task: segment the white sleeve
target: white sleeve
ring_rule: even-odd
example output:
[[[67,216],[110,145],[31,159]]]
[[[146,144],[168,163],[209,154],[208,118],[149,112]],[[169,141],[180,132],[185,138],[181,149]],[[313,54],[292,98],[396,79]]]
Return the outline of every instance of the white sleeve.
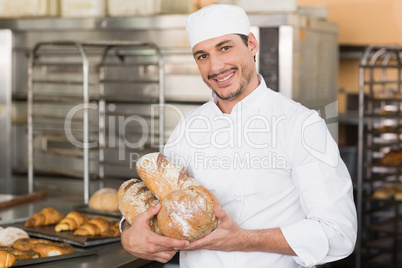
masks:
[[[125,219],[125,218],[123,215],[120,221],[119,226],[120,233],[122,233],[122,225]]]
[[[353,188],[351,179],[347,169],[340,157],[338,146],[331,136],[324,121],[315,112],[298,124],[294,124],[295,128],[289,145],[292,165],[292,174],[293,180],[300,194],[301,205],[306,215],[306,220],[281,228],[285,238],[297,255],[295,261],[304,266],[310,266],[337,260],[346,257],[354,250],[357,234],[357,221],[356,210],[353,198]]]

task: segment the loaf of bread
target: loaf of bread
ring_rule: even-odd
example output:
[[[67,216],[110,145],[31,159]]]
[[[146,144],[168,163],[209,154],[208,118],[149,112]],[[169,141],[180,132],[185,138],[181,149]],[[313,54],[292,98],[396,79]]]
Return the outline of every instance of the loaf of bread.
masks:
[[[73,211],[69,213],[68,213],[65,218],[62,219],[55,227],[55,231],[58,232],[65,231],[74,230],[81,226],[86,222],[89,220],[87,216],[78,212],[74,211]]]
[[[29,219],[25,222],[25,227],[33,227],[50,225],[59,223],[65,216],[54,208],[44,208],[43,210],[37,213],[36,213]]]
[[[192,186],[184,189],[172,192],[165,197],[162,201],[162,206],[160,211],[157,216],[158,225],[163,235],[174,238],[192,241],[199,239],[209,233],[217,227],[218,221],[214,212],[214,208],[218,203],[218,202],[211,192],[200,186]]]
[[[385,188],[380,188],[374,191],[373,196],[374,198],[379,199],[390,199],[394,197],[395,191],[394,187],[383,187]]]
[[[87,223],[85,223],[77,229],[74,231],[74,235],[81,236],[94,236],[101,235],[101,233],[108,230],[111,226],[111,222],[101,218],[92,218],[94,219],[90,219]]]
[[[186,171],[186,167],[182,165],[169,162],[162,153],[151,153],[143,156],[136,162],[136,170],[141,179],[152,193],[161,201],[165,196],[174,191],[180,190],[192,186],[200,186],[199,182],[189,176]]]
[[[385,154],[380,160],[380,163],[384,165],[401,166],[402,164],[402,149],[394,149]]]
[[[117,197],[117,190],[112,188],[102,188],[94,193],[91,197],[89,201],[88,206],[89,208],[99,210],[112,212],[117,211],[119,211],[119,209]]]
[[[214,207],[219,204],[217,200],[210,191],[200,185],[200,183],[188,175],[185,166],[169,162],[163,154],[159,153],[153,153],[142,156],[138,161],[136,167],[142,182],[136,178],[123,183],[119,190],[119,198],[120,210],[125,218],[132,224],[136,216],[152,206],[156,206],[158,199],[162,202],[162,207],[158,214],[156,224],[152,218],[149,223],[152,229],[157,224],[161,234],[178,239],[184,239],[193,241],[202,237],[209,233],[216,228],[218,221],[214,213]]]
[[[29,238],[29,235],[23,230],[19,228],[13,227],[2,228],[0,231],[0,246],[11,247],[15,241],[21,238]]]
[[[27,239],[26,238],[17,240],[13,245],[13,248],[25,251],[33,251],[39,254],[40,257],[46,257],[55,256],[73,253],[74,249],[71,244],[67,243],[63,243],[55,242],[49,240],[43,239],[35,239],[31,238]]]
[[[11,254],[5,251],[0,251],[0,267],[2,268],[6,268],[10,267],[14,264],[16,260],[14,256],[14,255]]]
[[[144,212],[149,208],[155,206],[159,201],[154,195],[141,180],[133,178],[124,182],[120,187],[118,193],[119,208],[121,213],[130,224],[134,224],[133,223],[136,217],[140,214]],[[152,230],[157,233],[160,233],[159,229],[157,225],[157,221],[156,217],[151,218],[149,223]]]
[[[0,246],[0,251],[4,251],[9,253],[13,255],[14,256],[16,260],[23,260],[30,259],[39,258],[39,254],[33,251],[25,251],[13,248],[14,247],[4,247]],[[0,267],[2,267],[1,264]]]
[[[402,191],[396,191],[394,195],[394,199],[400,201],[402,201]]]

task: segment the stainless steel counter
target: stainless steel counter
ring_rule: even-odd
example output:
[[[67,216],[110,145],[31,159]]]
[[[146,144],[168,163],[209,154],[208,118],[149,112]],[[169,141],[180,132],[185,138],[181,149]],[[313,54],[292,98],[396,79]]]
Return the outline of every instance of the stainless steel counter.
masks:
[[[93,250],[97,251],[97,254],[70,259],[30,265],[28,267],[39,267],[43,268],[50,267],[63,267],[86,268],[91,267],[102,268],[123,267],[121,266],[136,267],[140,267],[150,262],[139,258],[138,258],[126,252],[119,241],[102,245],[83,248],[78,248],[81,250]],[[68,196],[64,196],[60,197],[50,197],[32,202],[15,206],[0,210],[0,226],[15,221],[24,220],[34,213],[39,211],[46,207],[53,207],[65,214],[73,210],[73,206],[82,204],[82,197]]]

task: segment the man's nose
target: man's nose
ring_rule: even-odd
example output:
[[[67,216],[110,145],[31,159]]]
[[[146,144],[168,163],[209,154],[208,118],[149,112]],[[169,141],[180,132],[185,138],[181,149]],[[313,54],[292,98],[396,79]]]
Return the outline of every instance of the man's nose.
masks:
[[[210,74],[213,75],[218,74],[224,67],[224,63],[220,57],[216,56],[210,56],[210,62],[209,60],[210,66]]]

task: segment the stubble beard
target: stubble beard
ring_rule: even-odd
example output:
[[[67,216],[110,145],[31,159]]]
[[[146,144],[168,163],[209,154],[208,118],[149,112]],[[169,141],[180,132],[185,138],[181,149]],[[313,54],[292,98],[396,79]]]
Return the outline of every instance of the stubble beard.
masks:
[[[203,78],[204,81],[207,85],[216,95],[219,99],[224,100],[232,100],[240,96],[245,89],[248,84],[250,83],[252,75],[252,71],[247,68],[243,65],[241,64],[240,68],[245,74],[245,79],[241,81],[240,82],[239,86],[236,90],[229,92],[229,94],[225,96],[221,95],[212,87],[210,83],[204,79]],[[231,70],[237,70],[239,69],[235,67],[230,69]],[[219,74],[212,76],[211,77],[217,76]],[[225,71],[222,72],[226,72],[226,69]]]

